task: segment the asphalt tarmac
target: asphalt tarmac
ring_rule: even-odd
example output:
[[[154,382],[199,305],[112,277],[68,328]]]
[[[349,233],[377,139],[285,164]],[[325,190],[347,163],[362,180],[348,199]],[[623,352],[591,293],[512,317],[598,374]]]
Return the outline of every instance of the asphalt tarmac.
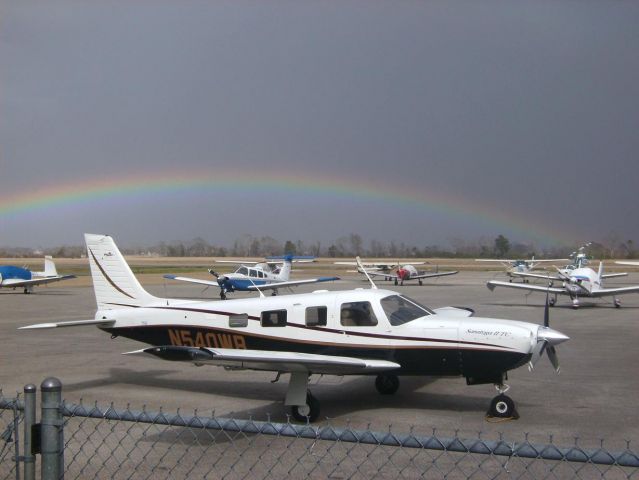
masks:
[[[562,370],[558,376],[544,357],[531,372],[525,367],[509,373],[509,395],[515,400],[520,416],[518,420],[491,422],[484,417],[490,401],[496,392],[492,385],[467,386],[463,378],[401,377],[400,390],[393,396],[380,396],[374,388],[374,377],[314,377],[310,388],[321,403],[321,417],[335,427],[368,428],[399,433],[413,428],[414,433],[449,435],[458,430],[460,435],[493,438],[501,431],[506,439],[521,440],[526,432],[532,441],[545,442],[553,434],[555,443],[573,443],[576,436],[582,443],[597,446],[599,438],[604,438],[609,449],[625,448],[625,440],[639,441],[639,415],[636,402],[639,397],[639,294],[622,296],[622,308],[614,308],[611,301],[584,302],[578,311],[571,308],[569,300],[560,297],[556,306],[550,309],[551,326],[572,338],[557,348]],[[105,408],[112,402],[118,408],[140,409],[174,411],[179,407],[184,414],[214,415],[261,420],[287,421],[284,401],[287,379],[271,385],[275,374],[247,371],[226,371],[221,368],[164,362],[152,358],[128,357],[121,353],[141,348],[145,345],[122,338],[113,339],[93,326],[52,330],[18,331],[17,327],[42,322],[94,318],[95,304],[92,287],[58,284],[37,288],[33,294],[25,295],[19,290],[0,290],[0,385],[5,396],[12,397],[28,383],[39,385],[46,376],[56,376],[63,382],[63,396],[69,402],[97,403]],[[491,293],[484,284],[488,279],[504,277],[494,272],[463,272],[457,275],[398,287],[379,281],[379,287],[398,291],[434,308],[450,305],[473,307],[475,315],[543,323],[544,296],[500,288]],[[143,282],[153,295],[177,298],[218,299],[216,290],[171,282]],[[328,285],[331,290],[368,286],[360,277],[354,276]],[[605,286],[637,284],[639,276],[636,272],[628,277],[607,282]],[[318,287],[305,287],[296,292],[310,291]],[[253,295],[233,293],[230,297]]]

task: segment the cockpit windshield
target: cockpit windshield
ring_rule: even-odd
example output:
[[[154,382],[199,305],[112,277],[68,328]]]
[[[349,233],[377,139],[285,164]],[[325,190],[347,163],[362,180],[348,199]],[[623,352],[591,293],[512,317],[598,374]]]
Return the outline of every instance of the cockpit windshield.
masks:
[[[235,273],[246,275],[248,275],[248,269],[246,267],[242,266],[238,268]]]
[[[381,302],[382,307],[388,319],[393,326],[398,326],[424,316],[434,314],[433,311],[413,300],[407,297],[400,295],[392,295],[382,299]]]

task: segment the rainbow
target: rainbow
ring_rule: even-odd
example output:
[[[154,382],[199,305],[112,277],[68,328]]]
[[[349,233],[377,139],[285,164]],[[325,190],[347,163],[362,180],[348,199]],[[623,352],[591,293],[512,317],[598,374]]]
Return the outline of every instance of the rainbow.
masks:
[[[178,192],[245,191],[266,193],[283,191],[290,194],[302,195],[335,196],[347,199],[374,202],[400,209],[410,207],[427,212],[452,216],[463,221],[480,223],[491,226],[499,234],[502,229],[520,236],[522,240],[530,240],[559,244],[574,244],[576,236],[564,231],[563,227],[556,229],[532,219],[528,212],[515,212],[507,209],[504,205],[492,206],[468,199],[456,193],[446,193],[432,189],[392,185],[380,187],[379,183],[360,178],[334,177],[311,173],[299,175],[286,171],[281,172],[255,173],[234,170],[185,172],[168,170],[151,174],[147,172],[45,186],[28,191],[3,196],[0,200],[0,217],[13,217],[29,212],[63,207],[74,208],[82,206],[89,201],[127,197],[132,198],[151,195],[168,196]]]

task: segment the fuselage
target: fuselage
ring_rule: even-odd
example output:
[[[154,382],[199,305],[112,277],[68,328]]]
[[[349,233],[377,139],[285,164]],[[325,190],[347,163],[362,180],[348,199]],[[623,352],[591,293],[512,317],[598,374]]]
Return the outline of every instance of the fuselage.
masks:
[[[223,302],[172,300],[163,299],[155,304],[136,308],[120,308],[98,311],[95,317],[116,320],[112,327],[101,327],[112,334],[134,339],[152,345],[165,345],[301,352],[372,359],[390,360],[402,365],[398,374],[413,375],[438,375],[465,376],[470,383],[494,383],[503,373],[527,362],[537,341],[538,325],[516,321],[469,317],[467,311],[451,309],[440,313],[421,306],[393,291],[360,289],[347,291],[321,292],[274,297],[228,300]]]
[[[600,276],[592,269],[588,267],[582,268],[566,269],[560,271],[563,276],[567,277],[564,283],[564,287],[571,296],[589,296],[594,291],[600,290],[602,288]]]
[[[29,270],[24,268],[12,266],[0,266],[0,286],[4,280],[14,279],[25,280],[31,280],[33,276],[32,272]]]

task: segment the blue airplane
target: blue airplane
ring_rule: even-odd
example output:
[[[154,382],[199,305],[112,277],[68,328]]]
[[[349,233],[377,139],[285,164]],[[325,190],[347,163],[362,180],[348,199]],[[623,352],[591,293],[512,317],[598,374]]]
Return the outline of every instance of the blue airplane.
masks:
[[[75,275],[58,275],[55,265],[51,256],[44,256],[45,266],[45,270],[41,272],[32,271],[24,268],[13,266],[0,266],[0,287],[11,288],[23,288],[24,294],[30,294],[34,286],[68,279],[75,278]]]
[[[220,288],[220,298],[224,300],[227,292],[242,291],[257,291],[272,290],[275,296],[279,288],[291,287],[306,284],[339,280],[339,277],[324,277],[289,281],[293,261],[294,262],[308,263],[314,261],[314,257],[304,256],[285,255],[268,257],[266,262],[228,261],[221,261],[217,263],[230,263],[241,264],[233,273],[220,274],[209,268],[209,272],[218,280],[212,281],[164,274],[164,278]]]

